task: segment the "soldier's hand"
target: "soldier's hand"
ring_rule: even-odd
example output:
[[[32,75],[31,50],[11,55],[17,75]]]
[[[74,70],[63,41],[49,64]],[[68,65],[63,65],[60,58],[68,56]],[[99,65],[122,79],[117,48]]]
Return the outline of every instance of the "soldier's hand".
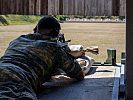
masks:
[[[85,75],[86,74],[82,71],[80,71],[76,78],[76,79],[80,81],[84,79]]]

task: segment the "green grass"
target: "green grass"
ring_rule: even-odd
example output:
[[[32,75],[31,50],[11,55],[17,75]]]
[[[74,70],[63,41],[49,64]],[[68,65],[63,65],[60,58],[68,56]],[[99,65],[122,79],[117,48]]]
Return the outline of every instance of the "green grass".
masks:
[[[40,18],[44,17],[43,16],[31,15],[0,15],[0,26],[3,25],[19,25],[32,24],[36,24]],[[121,20],[125,18],[124,16],[86,16],[72,15],[51,15],[54,17],[59,21],[63,21],[67,18],[84,18],[91,19],[89,18],[100,19],[108,19],[106,18],[115,19],[120,19]]]
[[[34,16],[34,15],[0,15],[1,18],[3,18],[3,19],[0,19],[0,25],[2,25],[2,22],[4,22],[7,21],[7,24],[3,24],[3,25],[25,25],[25,24],[34,24],[37,23],[39,19],[41,19],[42,18],[42,16]],[[4,19],[4,20],[3,20]]]
[[[33,15],[0,15],[0,26],[5,25],[23,25],[30,24],[34,24],[38,23],[38,19],[39,20],[44,16],[39,15],[41,16]],[[55,17],[58,21],[62,20],[65,20],[66,16],[64,15],[59,15],[55,16],[52,17]]]

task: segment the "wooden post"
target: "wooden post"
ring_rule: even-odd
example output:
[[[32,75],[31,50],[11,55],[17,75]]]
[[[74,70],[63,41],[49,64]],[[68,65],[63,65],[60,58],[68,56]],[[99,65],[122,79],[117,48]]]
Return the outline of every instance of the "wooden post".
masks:
[[[73,2],[75,0],[68,0],[68,13],[69,15],[73,15],[73,7],[74,9]]]
[[[48,13],[48,0],[41,0],[41,9],[40,7],[41,11],[41,15],[47,15]]]
[[[78,15],[78,0],[74,0],[74,14],[77,15]]]
[[[40,0],[35,0],[34,3],[34,14],[36,15],[40,15]]]
[[[120,0],[112,0],[112,10],[113,16],[119,16],[120,3]]]
[[[0,16],[1,14],[1,0],[0,1]]]
[[[34,0],[29,0],[29,15],[34,15]]]
[[[25,4],[24,11],[24,15],[28,15],[29,13],[29,0],[24,0],[24,6]]]
[[[1,0],[3,1],[2,4],[3,14],[7,14],[7,11],[6,0]]]
[[[54,15],[55,13],[55,0],[48,0],[48,15]]]
[[[91,9],[90,11],[91,7],[90,8],[91,1],[89,0],[85,0],[85,16],[89,15],[90,17],[90,15]]]
[[[20,0],[16,0],[16,14],[19,14],[20,12],[19,8],[19,4]]]
[[[105,16],[111,16],[112,14],[112,0],[105,0]]]
[[[78,15],[84,15],[84,8],[85,4],[84,6],[84,0],[79,0],[78,3]]]
[[[20,5],[20,14],[23,15],[24,13],[24,9],[25,5],[24,4],[24,0],[21,0],[20,3],[21,7]]]
[[[63,0],[63,13],[64,15],[68,15],[68,0]]]
[[[97,11],[97,15],[100,16],[104,16],[104,0],[98,0],[97,3],[98,1]]]
[[[120,7],[119,5],[120,9],[119,15],[121,16],[125,16],[126,12],[126,0],[120,0]]]
[[[55,9],[54,7],[55,11],[55,15],[59,15],[59,0],[55,0]]]
[[[63,13],[63,0],[59,0],[59,14],[62,15]]]
[[[3,4],[3,0],[0,0],[0,14],[3,14],[3,9],[2,11]]]
[[[126,78],[127,92],[127,100],[133,100],[133,44],[132,46],[133,40],[133,12],[132,14],[133,6],[133,1],[131,0],[127,0],[126,3],[126,10],[127,8],[126,13],[127,17],[126,15],[127,22],[126,20],[127,24],[126,22]]]
[[[16,14],[16,0],[10,0],[8,1],[9,5],[8,3],[9,9],[8,15],[9,13],[12,14]]]

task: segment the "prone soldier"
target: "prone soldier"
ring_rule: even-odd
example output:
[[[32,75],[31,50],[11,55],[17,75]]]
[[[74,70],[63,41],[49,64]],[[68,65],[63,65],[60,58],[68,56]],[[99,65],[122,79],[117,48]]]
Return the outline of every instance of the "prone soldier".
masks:
[[[74,57],[69,53],[64,50],[59,44],[57,40],[59,33],[60,29],[61,29],[60,25],[57,20],[52,17],[48,16],[46,16],[41,19],[38,23],[34,29],[34,33],[33,34],[23,35],[12,41],[9,45],[9,46],[5,52],[5,53],[0,59],[0,99],[6,99],[10,100],[14,99],[21,100],[37,100],[36,94],[37,94],[41,87],[43,83],[50,80],[52,75],[54,71],[58,68],[62,69],[69,77],[74,78],[80,81],[84,79],[85,74],[75,57]]]
[[[40,89],[42,84],[47,81],[51,78],[52,74],[56,68],[59,68],[66,72],[68,76],[72,78],[76,78],[78,80],[83,80],[85,75],[81,68],[79,64],[73,56],[69,54],[63,49],[61,47],[58,43],[57,40],[58,35],[61,28],[60,25],[57,20],[52,17],[48,16],[42,18],[34,29],[34,33],[33,34],[23,35],[12,41],[9,45],[9,46],[5,52],[5,53],[0,59],[0,99],[6,99],[10,100],[14,99],[21,100],[37,100],[36,94],[37,94]]]

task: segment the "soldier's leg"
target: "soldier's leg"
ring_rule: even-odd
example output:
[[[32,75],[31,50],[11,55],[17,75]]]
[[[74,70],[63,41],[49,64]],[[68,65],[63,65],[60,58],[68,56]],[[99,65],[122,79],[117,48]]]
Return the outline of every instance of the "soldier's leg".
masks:
[[[37,99],[33,91],[30,90],[30,89],[23,85],[19,83],[11,82],[7,82],[5,83],[0,85],[0,99],[4,100],[2,99],[9,100],[15,100],[13,99],[17,100],[15,99],[20,100],[37,100]]]
[[[25,85],[12,79],[13,78],[9,77],[9,75],[1,72],[0,75],[0,100],[37,100],[36,96],[33,90]]]

